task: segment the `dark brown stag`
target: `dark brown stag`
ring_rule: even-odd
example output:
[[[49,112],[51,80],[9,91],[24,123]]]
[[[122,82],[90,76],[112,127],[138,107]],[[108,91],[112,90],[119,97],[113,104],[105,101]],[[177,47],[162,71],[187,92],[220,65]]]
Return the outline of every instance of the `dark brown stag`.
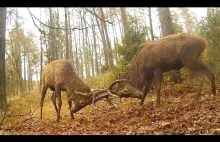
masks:
[[[178,70],[185,66],[193,73],[200,82],[197,91],[196,97],[196,101],[199,99],[204,81],[204,75],[210,80],[213,94],[216,95],[215,82],[215,78],[213,73],[209,69],[205,67],[202,61],[202,53],[205,48],[206,44],[204,39],[200,37],[194,35],[188,34],[182,33],[184,34],[178,34],[170,35],[160,39],[153,42],[147,42],[141,46],[139,50],[131,62],[131,66],[129,70],[125,73],[120,76],[120,79],[126,79],[133,83],[134,83],[135,87],[143,91],[143,95],[140,104],[142,105],[148,92],[149,92],[152,85],[153,80],[155,79],[156,86],[155,86],[157,94],[157,107],[161,106],[160,105],[160,98],[161,82],[163,73],[172,70]],[[117,92],[123,91],[127,84],[118,82],[117,87]]]

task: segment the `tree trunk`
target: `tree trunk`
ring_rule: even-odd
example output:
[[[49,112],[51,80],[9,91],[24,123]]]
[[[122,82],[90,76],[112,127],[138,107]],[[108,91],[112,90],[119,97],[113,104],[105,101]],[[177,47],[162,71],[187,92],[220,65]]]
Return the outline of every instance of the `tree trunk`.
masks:
[[[70,54],[70,58],[73,63],[74,63],[73,56],[72,42],[72,34],[70,20],[70,13],[68,13],[68,27],[69,33],[68,31],[69,37],[69,42]]]
[[[173,29],[171,16],[169,8],[158,8],[159,20],[161,24],[162,35],[163,37],[171,34],[174,34],[174,29]]]
[[[111,70],[112,69],[114,65],[113,61],[112,50],[110,40],[108,34],[106,22],[102,21],[105,19],[103,9],[101,8],[100,7],[101,17],[103,20],[101,20],[101,25],[102,25],[104,29],[107,42],[108,47],[108,51],[107,54],[108,52],[108,57],[109,61],[108,61],[110,69]]]
[[[36,71],[34,72],[36,72],[35,76],[36,74],[37,83],[38,89],[39,87],[39,82],[38,73],[39,75],[37,65],[36,63],[35,66]]]
[[[105,65],[108,66],[108,59],[109,61],[108,57],[108,53],[107,46],[105,38],[104,31],[102,27],[99,23],[99,21],[97,17],[95,17],[97,25],[98,25],[98,28],[100,32],[102,41],[104,55],[105,59],[104,57],[105,61]],[[93,7],[93,11],[95,14],[95,10]]]
[[[74,55],[75,59],[75,62],[77,74],[79,75],[79,63],[78,54],[78,50],[77,43],[75,29],[74,31],[74,35],[75,49],[75,57]]]
[[[121,19],[124,31],[124,37],[126,33],[128,30],[128,25],[126,13],[126,9],[125,8],[121,8],[120,6],[121,15]]]
[[[85,29],[85,32],[82,33],[84,33],[83,36],[84,34],[83,39],[84,54],[84,58],[85,64],[84,62],[85,66],[86,78],[90,77],[90,73],[89,62],[89,56],[88,45],[89,47],[88,42],[88,29]],[[84,15],[82,17],[82,23],[83,23],[84,23],[84,25],[84,26],[83,25],[83,24],[82,24],[82,28],[83,27],[87,27],[86,26],[86,21]]]
[[[40,75],[41,75],[43,67],[43,54],[42,41],[42,36],[40,33],[40,50],[41,54],[40,52],[41,56],[40,67]],[[41,20],[41,7],[40,9],[40,22]],[[41,22],[40,24],[40,29],[41,27]],[[40,85],[41,85],[41,84],[40,83]]]
[[[24,45],[23,49],[23,53],[24,67],[24,72],[23,70],[24,74],[24,92],[26,95],[27,90],[26,87],[27,89],[26,82],[26,59],[25,61],[26,53],[26,43],[24,40],[25,44],[24,42],[25,47]]]
[[[61,30],[57,29],[57,33],[56,34],[58,39],[57,48],[57,52],[59,56],[58,55],[58,59],[64,59],[63,54],[63,46],[61,46],[61,40],[60,31]],[[57,21],[57,27],[60,28],[60,21],[59,18],[60,20],[59,15],[59,11],[57,7],[57,19],[56,17]]]
[[[117,37],[115,25],[114,24],[112,25],[113,31],[113,35],[115,35],[115,42],[114,40],[115,44],[114,43],[115,47],[115,53],[116,63],[117,65],[119,61],[119,57],[118,59],[119,56],[118,53],[116,49],[116,45],[118,44],[118,38]]]
[[[119,30],[120,30],[121,40],[123,36],[123,33],[122,33],[122,27],[121,27],[121,23],[119,18],[118,13],[116,17],[117,17],[117,19],[119,24]],[[122,44],[124,43],[122,42]],[[117,12],[116,12],[117,13]]]
[[[76,69],[78,76],[79,74],[79,65],[78,52],[78,45],[77,47],[78,44],[77,43],[75,30],[73,31],[74,33],[74,38],[75,46],[76,50],[75,48],[76,52],[75,50],[75,57],[74,55],[75,59]],[[79,36],[80,38],[80,35]],[[80,43],[79,42],[79,44],[80,44]]]
[[[31,75],[30,70],[30,60],[29,53],[27,53],[28,65],[28,69],[27,73],[28,77],[28,91],[32,90],[31,89],[30,80],[30,73]]]
[[[92,38],[89,38],[89,35],[88,38],[88,43],[89,47],[88,45],[89,49],[89,55],[90,59],[89,59],[91,67],[92,74],[90,73],[91,76],[95,76],[95,75],[94,71],[95,73],[94,68],[94,59],[93,61],[94,53],[94,49],[92,45]],[[90,66],[89,69],[90,71]]]
[[[192,33],[192,19],[191,21],[190,16],[189,9],[187,8],[180,8],[182,17],[183,17],[186,30],[187,33]]]
[[[84,78],[83,67],[83,60],[82,53],[83,55],[82,50],[82,48],[79,48],[79,52],[80,66],[80,73],[82,77],[83,78]],[[81,33],[80,35],[81,31],[80,29],[79,32],[79,46],[81,42],[80,43],[81,39],[80,41],[81,38],[80,37]],[[80,21],[80,23],[80,27],[82,24]],[[83,35],[83,30],[82,32],[82,37]],[[81,28],[82,28],[83,27],[81,27]]]
[[[20,52],[21,46],[21,41],[19,39],[19,32],[18,25],[19,27],[18,20],[18,12],[16,7],[16,28],[17,26],[16,30],[17,38],[15,48],[15,56],[16,68],[15,68],[17,72],[17,80],[19,89],[19,93],[22,94],[24,89],[23,88],[23,82],[22,75],[21,60],[21,50]]]
[[[3,109],[7,108],[6,90],[6,79],[5,62],[5,48],[6,36],[5,38],[6,34],[5,35],[6,27],[6,16],[7,10],[5,6],[4,8],[0,8],[0,109]]]
[[[92,27],[93,39],[93,43],[95,58],[95,67],[96,75],[100,74],[99,73],[98,64],[98,59],[97,55],[98,57],[97,53],[97,49],[96,36],[95,31],[95,27],[96,26]],[[94,24],[93,20],[91,19],[92,24]]]
[[[68,31],[68,25],[67,12],[67,8],[63,8],[65,9],[65,23],[66,35],[65,40],[66,38],[66,54],[65,58],[68,59],[69,59],[69,50],[70,52],[69,47],[69,37],[68,39],[69,31],[68,33],[69,29]]]
[[[51,56],[50,54],[51,57],[49,62],[54,61],[56,59],[56,55],[55,50],[56,52],[55,48],[56,48],[54,44],[55,44],[55,40],[54,35],[55,37],[54,30],[55,29],[49,28],[50,38],[50,44]],[[54,20],[51,6],[49,9],[50,21],[50,26],[53,27],[54,27]]]
[[[172,25],[173,25],[172,22],[171,16],[169,8],[158,8],[159,20],[161,24],[162,35],[163,37],[171,34],[174,34],[174,29]],[[171,80],[169,81],[176,83],[174,84],[178,83],[181,83],[182,82],[181,73],[180,75],[180,70],[176,70],[178,71],[172,71],[170,77]]]
[[[154,36],[153,29],[152,21],[151,8],[149,6],[148,10],[149,16],[150,30],[151,40],[154,40]]]

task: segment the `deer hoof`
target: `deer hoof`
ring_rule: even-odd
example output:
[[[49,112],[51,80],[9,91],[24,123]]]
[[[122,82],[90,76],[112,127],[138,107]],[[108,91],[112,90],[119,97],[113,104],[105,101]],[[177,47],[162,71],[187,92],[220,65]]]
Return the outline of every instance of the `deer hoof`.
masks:
[[[74,116],[71,116],[71,120],[74,120],[75,119]]]
[[[140,105],[143,105],[144,103],[142,101],[138,104]]]

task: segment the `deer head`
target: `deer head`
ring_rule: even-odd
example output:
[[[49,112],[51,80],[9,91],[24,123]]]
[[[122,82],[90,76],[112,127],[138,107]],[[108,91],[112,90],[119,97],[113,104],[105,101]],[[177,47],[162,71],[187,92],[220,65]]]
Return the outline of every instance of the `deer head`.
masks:
[[[105,93],[106,91],[95,89],[96,90],[92,90],[88,95],[88,93],[84,93],[75,91],[75,95],[73,95],[69,98],[72,102],[73,106],[72,107],[71,112],[74,113],[80,110],[86,106],[91,104],[95,97],[102,93]],[[113,94],[110,94],[103,96],[96,99],[96,103],[99,100],[101,100],[108,97],[110,95],[114,96]],[[77,99],[76,97],[77,95]]]

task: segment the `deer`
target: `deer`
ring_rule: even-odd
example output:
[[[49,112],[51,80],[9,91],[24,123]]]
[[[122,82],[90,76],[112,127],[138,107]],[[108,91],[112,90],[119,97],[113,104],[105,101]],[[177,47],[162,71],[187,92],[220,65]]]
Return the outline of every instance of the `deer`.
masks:
[[[115,94],[111,93],[110,91],[105,91],[111,89],[114,84],[117,83],[118,81],[113,82],[108,89],[101,89],[103,90],[96,89],[92,89],[87,85],[86,85],[80,77],[76,74],[75,69],[73,63],[69,60],[55,60],[50,63],[43,68],[41,76],[41,89],[40,110],[40,118],[42,119],[43,104],[46,94],[48,87],[53,92],[51,96],[51,99],[55,109],[57,116],[56,122],[60,122],[60,113],[62,104],[61,95],[61,91],[62,91],[66,92],[69,108],[71,119],[74,119],[74,115],[72,115],[86,106],[92,104],[96,105],[95,104],[94,102],[105,99],[110,96],[116,97],[117,95],[121,96],[121,94],[116,92]],[[131,85],[130,91],[130,95],[132,96],[136,96],[140,98],[142,97],[142,92],[135,88]],[[122,80],[118,82],[127,82],[125,81],[127,80]],[[58,101],[58,107],[56,103],[56,102],[56,98]],[[97,95],[97,99],[92,99]],[[103,95],[99,95],[103,93],[105,94]],[[107,92],[108,95],[105,95],[106,93]]]
[[[179,34],[175,34],[166,36],[160,39],[154,41],[146,42],[140,46],[139,50],[133,58],[130,64],[130,68],[119,77],[119,79],[126,80],[132,82],[134,87],[142,91],[143,91],[142,97],[139,105],[143,105],[145,99],[151,88],[153,81],[155,81],[155,88],[157,96],[156,99],[156,107],[160,107],[160,101],[161,93],[160,95],[161,87],[161,82],[163,75],[163,73],[168,72],[172,70],[179,70],[184,67],[188,68],[196,78],[199,82],[195,99],[195,103],[199,100],[201,93],[202,88],[204,83],[205,77],[207,77],[211,84],[212,92],[213,95],[216,95],[215,77],[212,71],[205,66],[202,60],[202,53],[206,46],[205,40],[201,37],[195,35],[184,33]],[[115,92],[121,92],[126,88],[128,84],[123,82],[118,81],[115,85]]]

